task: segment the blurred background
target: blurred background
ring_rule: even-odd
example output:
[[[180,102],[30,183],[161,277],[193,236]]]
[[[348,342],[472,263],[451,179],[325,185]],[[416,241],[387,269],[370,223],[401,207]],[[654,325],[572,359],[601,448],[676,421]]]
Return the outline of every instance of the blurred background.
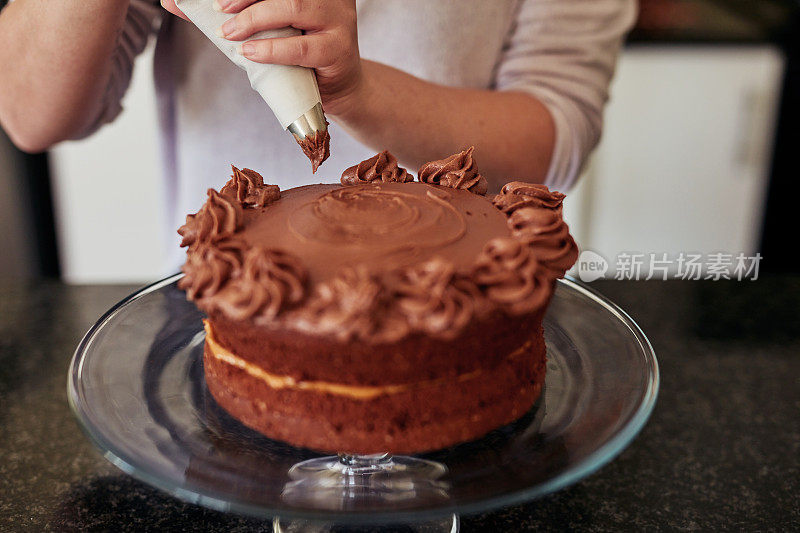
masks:
[[[621,55],[606,118],[604,137],[579,183],[567,200],[565,215],[581,248],[595,251],[610,260],[622,252],[677,254],[681,252],[762,254],[761,271],[800,272],[796,235],[783,239],[784,233],[794,230],[799,171],[793,156],[800,146],[800,0],[640,0],[640,18]],[[62,144],[47,154],[25,154],[16,150],[0,130],[0,281],[57,276],[70,283],[147,282],[167,275],[160,206],[161,188],[156,111],[151,48],[140,57],[122,116],[87,140]]]

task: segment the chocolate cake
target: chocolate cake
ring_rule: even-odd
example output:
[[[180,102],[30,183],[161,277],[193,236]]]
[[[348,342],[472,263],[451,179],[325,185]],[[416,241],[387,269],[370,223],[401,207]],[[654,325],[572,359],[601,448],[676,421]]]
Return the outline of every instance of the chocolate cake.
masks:
[[[538,185],[511,181],[492,200],[484,196],[488,188],[469,150],[425,165],[418,170],[418,182],[386,151],[344,171],[340,185],[311,185],[281,191],[252,170],[233,168],[233,178],[218,192],[210,188],[206,204],[179,229],[188,256],[179,285],[207,316],[204,367],[207,386],[216,401],[235,418],[271,438],[320,451],[358,453],[412,453],[433,450],[477,438],[524,415],[538,398],[545,377],[545,346],[541,322],[556,282],[576,260],[577,249],[561,214],[563,195]]]

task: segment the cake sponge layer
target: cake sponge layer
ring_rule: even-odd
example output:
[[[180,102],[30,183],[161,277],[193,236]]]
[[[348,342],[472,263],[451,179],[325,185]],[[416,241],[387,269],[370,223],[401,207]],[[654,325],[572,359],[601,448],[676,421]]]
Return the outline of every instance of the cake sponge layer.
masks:
[[[540,329],[532,337],[523,349],[517,349],[495,366],[448,379],[411,383],[365,400],[348,395],[290,386],[275,387],[272,383],[216,354],[209,343],[204,346],[204,367],[207,386],[217,403],[236,419],[267,436],[293,445],[331,453],[420,453],[479,438],[493,429],[512,422],[527,412],[539,397],[545,376],[545,347]]]

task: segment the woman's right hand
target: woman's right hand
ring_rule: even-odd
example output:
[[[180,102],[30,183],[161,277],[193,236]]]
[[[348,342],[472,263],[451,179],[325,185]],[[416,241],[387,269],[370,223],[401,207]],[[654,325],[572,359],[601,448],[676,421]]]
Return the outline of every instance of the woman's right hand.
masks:
[[[325,111],[331,116],[343,115],[347,110],[358,107],[364,88],[361,57],[358,50],[356,5],[354,0],[204,0],[219,11],[233,15],[219,30],[219,35],[231,41],[243,43],[239,51],[244,57],[258,63],[290,65],[298,65],[315,69]],[[279,38],[247,40],[254,34],[260,31],[279,28],[289,26],[305,31],[303,35]],[[174,0],[161,0],[162,6],[171,13],[186,19]]]

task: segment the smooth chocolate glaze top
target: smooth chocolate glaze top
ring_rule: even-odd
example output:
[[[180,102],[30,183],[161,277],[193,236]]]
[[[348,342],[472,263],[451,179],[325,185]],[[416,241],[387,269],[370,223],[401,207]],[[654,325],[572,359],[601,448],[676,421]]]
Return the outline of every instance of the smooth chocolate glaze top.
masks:
[[[487,241],[495,237],[512,235],[506,218],[485,199],[464,191],[435,187],[420,183],[362,183],[353,186],[313,185],[283,191],[281,198],[265,210],[252,210],[244,213],[244,227],[238,236],[250,245],[269,243],[270,247],[290,251],[302,260],[313,285],[334,276],[341,268],[366,266],[373,275],[440,256],[448,258],[459,271],[466,272],[472,268],[475,259]]]
[[[511,182],[491,202],[483,196],[470,149],[430,168],[446,168],[438,185],[408,182],[390,154],[380,154],[357,166],[344,185],[308,185],[280,193],[275,186],[265,185],[258,172],[234,169],[233,177],[219,194],[211,188],[206,204],[179,231],[188,250],[181,287],[203,310],[270,327],[283,327],[346,339],[356,338],[370,342],[393,342],[414,331],[449,339],[472,320],[496,311],[514,315],[536,312],[550,299],[554,278],[561,277],[577,258],[577,248],[560,214],[563,196],[542,186]],[[388,178],[361,179],[381,175]]]

